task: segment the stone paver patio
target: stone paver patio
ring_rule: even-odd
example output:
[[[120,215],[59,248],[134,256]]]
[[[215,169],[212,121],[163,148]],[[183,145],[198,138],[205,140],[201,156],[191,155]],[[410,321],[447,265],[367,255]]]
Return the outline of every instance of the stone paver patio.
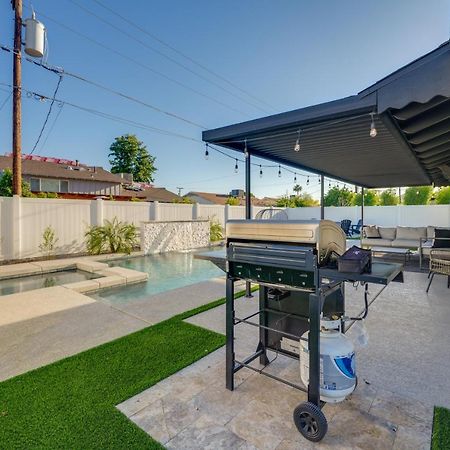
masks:
[[[425,292],[426,274],[407,272],[405,276],[405,284],[392,283],[372,306],[366,324],[369,335],[369,346],[358,350],[357,361],[359,384],[353,395],[343,403],[325,406],[324,410],[329,423],[328,433],[320,444],[311,444],[298,433],[292,421],[292,412],[296,405],[306,399],[305,394],[247,369],[241,370],[237,375],[237,389],[232,393],[224,388],[224,348],[219,350],[118,406],[120,410],[139,426],[170,449],[184,450],[195,449],[239,449],[286,450],[318,448],[405,449],[429,449],[434,404],[450,407],[450,388],[445,382],[446,374],[450,373],[450,360],[442,356],[448,353],[450,338],[446,330],[450,317],[450,295],[442,278],[426,296]],[[224,333],[224,305],[187,320],[193,323]],[[237,327],[236,351],[238,358],[254,350],[256,342],[255,330],[250,327]],[[266,370],[298,382],[298,362],[279,356]],[[350,314],[361,309],[361,292],[347,286],[347,303]],[[237,315],[241,316],[256,310],[256,298],[251,300],[242,298],[236,301]]]

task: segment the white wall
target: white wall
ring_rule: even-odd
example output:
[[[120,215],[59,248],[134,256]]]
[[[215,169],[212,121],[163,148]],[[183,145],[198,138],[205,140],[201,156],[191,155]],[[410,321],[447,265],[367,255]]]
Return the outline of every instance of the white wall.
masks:
[[[172,204],[164,204],[156,202],[129,202],[94,200],[90,201],[82,200],[23,198],[16,197],[10,198],[0,197],[0,260],[17,259],[42,256],[39,249],[44,229],[49,225],[55,230],[58,240],[55,253],[60,254],[78,253],[84,251],[84,234],[88,226],[102,224],[105,219],[112,220],[115,216],[119,219],[139,226],[141,222],[152,220],[167,221],[175,221],[197,219],[216,219],[223,227],[228,219],[245,219],[245,206]],[[426,206],[401,206],[365,207],[365,223],[386,226],[421,226],[432,225],[450,228],[450,205],[428,205]],[[360,217],[360,207],[326,207],[325,218],[335,221],[349,219],[355,224]],[[289,220],[305,220],[318,219],[320,215],[320,207],[287,208]],[[264,207],[252,207],[252,218]]]

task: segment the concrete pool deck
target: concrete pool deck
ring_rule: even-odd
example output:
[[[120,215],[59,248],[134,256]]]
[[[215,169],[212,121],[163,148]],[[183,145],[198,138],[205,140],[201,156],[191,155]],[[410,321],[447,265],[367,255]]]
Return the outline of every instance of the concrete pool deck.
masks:
[[[28,291],[22,293],[0,296],[0,303],[0,381],[67,357],[141,329],[185,311],[210,302],[224,296],[224,279],[219,278],[152,296],[135,303],[124,305],[112,306],[71,289],[66,285]],[[122,283],[126,276],[133,283],[133,271],[117,267],[103,269],[107,276],[120,278]],[[75,283],[78,285],[102,279],[96,279]]]
[[[341,404],[326,405],[324,410],[329,423],[328,433],[321,443],[313,444],[305,440],[297,431],[292,421],[292,410],[307,398],[305,394],[247,369],[241,370],[236,376],[236,391],[230,392],[224,388],[225,351],[223,347],[199,361],[119,405],[118,409],[144,430],[168,448],[173,450],[208,449],[296,450],[303,449],[429,449],[434,404],[450,407],[450,387],[446,381],[450,368],[450,361],[446,356],[450,347],[450,336],[447,331],[450,318],[450,295],[442,276],[429,294],[425,294],[427,274],[406,272],[404,284],[392,283],[371,307],[366,324],[369,335],[369,346],[357,350],[358,387],[352,396]],[[225,314],[224,305],[188,319],[188,322],[223,333],[225,332]],[[237,327],[236,350],[238,359],[255,350],[257,339],[253,327]],[[298,362],[279,356],[266,370],[298,382]],[[350,314],[361,310],[361,290],[357,291],[347,286],[347,303]],[[237,316],[247,315],[256,310],[257,297],[251,300],[241,298],[236,301]]]

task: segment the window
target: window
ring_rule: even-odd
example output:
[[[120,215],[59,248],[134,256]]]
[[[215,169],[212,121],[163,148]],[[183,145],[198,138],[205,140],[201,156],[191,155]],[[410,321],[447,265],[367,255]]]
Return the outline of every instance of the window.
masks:
[[[38,192],[41,190],[40,187],[40,179],[38,178],[30,178],[30,187],[31,191]]]
[[[69,191],[69,182],[66,180],[61,180],[60,183],[60,191],[58,192],[64,193],[68,193]]]
[[[59,187],[60,182],[59,180],[47,179],[41,179],[41,191],[46,192],[59,192]]]

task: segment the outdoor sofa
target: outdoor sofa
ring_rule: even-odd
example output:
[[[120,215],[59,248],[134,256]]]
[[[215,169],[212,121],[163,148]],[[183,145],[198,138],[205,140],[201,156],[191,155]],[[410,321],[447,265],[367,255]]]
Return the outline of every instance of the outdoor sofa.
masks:
[[[423,227],[406,227],[402,226],[392,227],[381,227],[374,225],[367,225],[363,227],[361,244],[363,248],[380,247],[385,247],[411,249],[418,250],[420,261],[420,267],[422,267],[423,256],[429,256],[432,247],[437,248],[436,243],[439,243],[439,248],[447,248],[450,252],[450,229],[431,226]]]

